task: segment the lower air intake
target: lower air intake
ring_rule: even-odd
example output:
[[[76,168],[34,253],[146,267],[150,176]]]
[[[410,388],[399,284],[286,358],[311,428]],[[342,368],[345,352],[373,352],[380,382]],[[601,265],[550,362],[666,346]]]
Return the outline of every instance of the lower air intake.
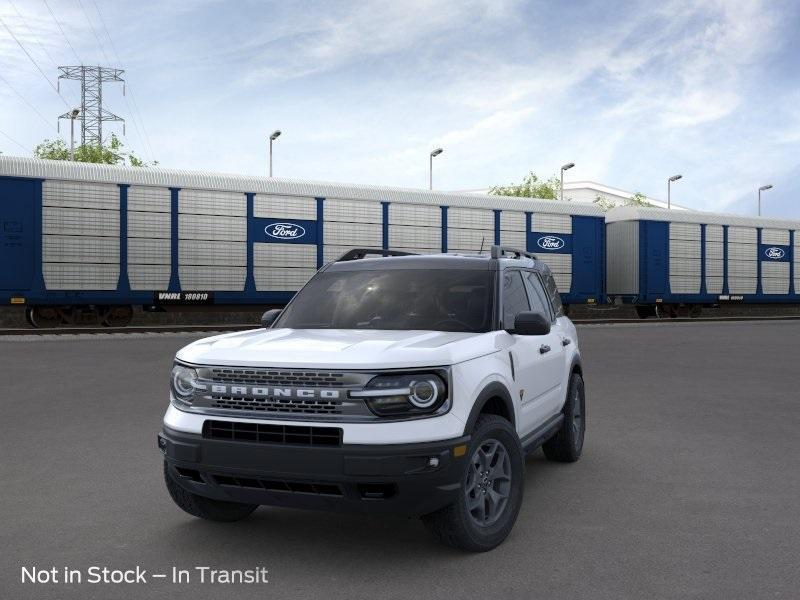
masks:
[[[314,446],[341,446],[342,434],[342,428],[307,426],[298,426],[209,420],[204,423],[203,430],[203,438],[210,439],[257,443]]]

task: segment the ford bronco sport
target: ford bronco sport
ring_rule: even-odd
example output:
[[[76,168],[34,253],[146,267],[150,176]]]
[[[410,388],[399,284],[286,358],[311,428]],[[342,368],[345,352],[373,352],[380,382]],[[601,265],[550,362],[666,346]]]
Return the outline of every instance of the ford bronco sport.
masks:
[[[354,250],[322,268],[283,309],[264,313],[263,329],[230,333],[196,341],[178,351],[172,371],[170,401],[158,439],[168,491],[178,507],[195,516],[218,521],[238,521],[262,505],[418,516],[441,542],[470,551],[487,551],[502,542],[512,529],[523,499],[525,455],[541,446],[548,460],[574,462],[581,455],[585,426],[584,383],[575,327],[565,314],[549,267],[526,252],[494,245],[489,255],[416,255],[386,250]]]

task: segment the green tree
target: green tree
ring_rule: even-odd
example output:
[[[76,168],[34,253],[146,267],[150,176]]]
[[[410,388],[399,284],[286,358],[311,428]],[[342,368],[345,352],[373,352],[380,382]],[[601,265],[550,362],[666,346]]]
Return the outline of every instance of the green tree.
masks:
[[[639,206],[650,207],[654,206],[653,204],[648,202],[645,195],[640,192],[636,192],[628,201],[626,201],[625,205],[630,206]]]
[[[593,202],[599,206],[603,211],[607,211],[618,206],[629,206],[650,207],[654,206],[652,203],[648,202],[645,195],[641,192],[637,192],[632,196],[619,204],[614,200],[602,194],[598,194]]]
[[[616,202],[616,201],[602,194],[597,194],[595,199],[593,203],[597,204],[600,209],[606,212],[619,205]]]
[[[138,167],[155,166],[158,162],[147,163],[138,157],[131,151],[125,149],[124,145],[116,135],[112,134],[108,143],[100,146],[88,145],[80,145],[75,148],[74,161],[118,165],[126,165]],[[64,140],[60,139],[51,140],[47,139],[35,147],[34,154],[38,158],[54,160],[69,160],[70,151]]]
[[[507,186],[494,186],[489,191],[490,194],[519,197],[525,197],[547,199],[558,199],[560,194],[560,179],[554,175],[546,180],[540,180],[536,173],[530,172],[523,180],[521,184],[511,184]]]

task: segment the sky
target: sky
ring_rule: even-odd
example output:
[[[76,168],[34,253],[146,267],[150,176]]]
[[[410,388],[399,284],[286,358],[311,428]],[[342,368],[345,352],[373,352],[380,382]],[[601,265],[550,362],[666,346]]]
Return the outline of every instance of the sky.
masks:
[[[181,0],[0,0],[0,152],[27,156],[42,139],[68,136],[68,121],[56,132],[56,117],[78,103],[78,82],[62,80],[60,96],[54,89],[58,65],[95,64],[125,68],[126,96],[118,83],[105,85],[104,107],[127,119],[124,141],[139,156],[165,167],[264,175],[268,168],[268,136],[275,128],[284,132],[274,145],[274,174],[278,177],[427,188],[430,150],[441,146],[445,151],[434,160],[434,188],[446,190],[478,189],[518,182],[530,171],[547,178],[567,162],[576,162],[566,180],[591,180],[663,200],[669,175],[684,175],[672,188],[672,201],[693,209],[755,214],[758,186],[774,184],[764,195],[763,215],[800,219],[800,2],[755,0],[610,2],[483,0],[296,2]],[[109,125],[107,130],[122,134],[121,126]]]

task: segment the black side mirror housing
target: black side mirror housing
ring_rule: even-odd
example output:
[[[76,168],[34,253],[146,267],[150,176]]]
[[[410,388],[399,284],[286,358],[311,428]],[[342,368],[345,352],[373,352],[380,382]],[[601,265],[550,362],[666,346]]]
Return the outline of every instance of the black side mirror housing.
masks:
[[[513,329],[508,332],[517,335],[545,335],[549,333],[551,329],[551,320],[540,312],[532,311],[525,311],[517,314],[515,320]]]
[[[263,313],[261,319],[261,323],[262,327],[266,328],[270,328],[280,315],[282,311],[281,309],[272,309]]]

